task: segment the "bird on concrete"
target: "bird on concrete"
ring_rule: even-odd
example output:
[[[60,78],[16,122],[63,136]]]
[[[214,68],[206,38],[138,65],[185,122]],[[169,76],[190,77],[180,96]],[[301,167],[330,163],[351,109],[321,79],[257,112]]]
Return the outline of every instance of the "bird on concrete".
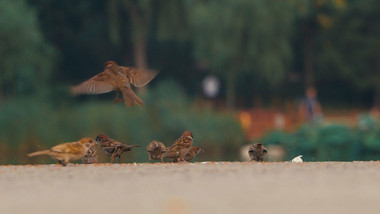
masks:
[[[80,159],[84,157],[91,146],[93,146],[95,142],[92,138],[86,138],[88,137],[84,138],[83,138],[78,141],[66,143],[59,144],[47,150],[39,151],[28,154],[29,157],[32,157],[40,155],[49,155],[52,159],[57,160],[59,164],[65,166],[71,161],[75,161]]]
[[[163,161],[164,155],[167,150],[166,146],[161,142],[154,140],[147,146],[147,151],[149,158],[149,162],[152,162],[152,160],[160,160],[162,163]]]
[[[173,159],[174,162],[182,161],[187,162],[185,159],[186,154],[190,151],[191,148],[193,143],[193,139],[192,132],[188,131],[184,131],[180,138],[176,140],[174,144],[168,148],[164,155],[164,157],[168,158]]]
[[[111,156],[111,163],[114,163],[114,159],[117,158],[119,164],[121,161],[121,156],[124,152],[131,151],[133,147],[134,148],[141,147],[137,145],[129,145],[122,143],[119,142],[111,138],[105,134],[101,134],[96,137],[96,144],[99,145],[104,154]]]
[[[97,152],[96,144],[94,142],[92,146],[91,146],[83,157],[82,160],[84,164],[89,164],[98,163],[98,159]]]
[[[251,161],[254,161],[263,162],[265,157],[266,156],[268,152],[266,148],[263,144],[259,143],[255,144],[254,144],[250,147],[249,148],[248,153],[251,159]]]

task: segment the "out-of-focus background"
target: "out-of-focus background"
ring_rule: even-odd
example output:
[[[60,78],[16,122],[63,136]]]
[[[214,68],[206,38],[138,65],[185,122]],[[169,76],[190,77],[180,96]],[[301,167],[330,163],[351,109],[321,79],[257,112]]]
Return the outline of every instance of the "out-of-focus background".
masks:
[[[193,131],[195,145],[205,149],[196,160],[244,160],[248,144],[262,142],[270,150],[268,161],[283,161],[302,154],[305,161],[326,161],[379,160],[380,154],[380,2],[376,0],[357,1],[353,0],[170,0],[163,1],[145,0],[111,0],[105,1],[83,0],[59,0],[55,1],[35,0],[0,0],[0,164],[53,163],[48,157],[28,158],[26,153],[48,148],[58,143],[73,141],[85,136],[93,137],[101,133],[106,133],[113,138],[128,144],[137,144],[143,146],[124,156],[123,162],[137,161],[144,162],[148,159],[144,148],[155,138],[170,146],[185,129]],[[127,108],[122,104],[113,104],[114,94],[72,97],[68,86],[77,84],[102,71],[108,59],[125,66],[148,67],[159,70],[159,75],[146,87],[136,90],[145,103],[141,107]]]

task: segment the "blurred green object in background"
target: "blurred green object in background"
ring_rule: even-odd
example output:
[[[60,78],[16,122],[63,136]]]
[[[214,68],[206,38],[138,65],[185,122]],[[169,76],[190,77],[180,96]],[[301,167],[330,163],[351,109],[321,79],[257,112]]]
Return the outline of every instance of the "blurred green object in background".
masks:
[[[292,133],[288,133],[283,131],[274,131],[263,137],[262,142],[266,145],[271,145],[271,144],[283,146],[286,151],[286,160],[290,160],[297,155],[302,154],[305,161],[344,161],[367,160],[376,160],[380,159],[380,121],[376,121],[368,115],[362,115],[358,120],[358,126],[354,127],[350,127],[342,125],[332,124],[319,125],[311,124],[303,125],[296,131]],[[362,120],[366,120],[368,123],[363,130]]]

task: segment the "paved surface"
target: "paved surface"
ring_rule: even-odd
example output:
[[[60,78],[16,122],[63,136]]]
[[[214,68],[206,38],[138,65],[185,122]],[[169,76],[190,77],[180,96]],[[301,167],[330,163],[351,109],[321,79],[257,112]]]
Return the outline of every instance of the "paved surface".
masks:
[[[284,163],[208,162],[210,163],[178,164],[129,164],[72,165],[65,167],[55,165],[17,166],[0,166],[0,210],[1,214],[81,213],[129,213],[196,214],[208,213],[228,214],[233,213],[344,213],[380,213],[380,162],[360,162]]]

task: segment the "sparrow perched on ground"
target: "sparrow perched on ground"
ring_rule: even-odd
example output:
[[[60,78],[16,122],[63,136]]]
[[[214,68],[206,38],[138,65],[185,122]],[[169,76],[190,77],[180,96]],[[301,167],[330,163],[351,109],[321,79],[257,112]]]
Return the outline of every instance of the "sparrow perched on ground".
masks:
[[[257,144],[253,144],[249,149],[248,153],[251,159],[251,161],[258,161],[263,162],[265,157],[267,153],[267,150],[265,146],[262,145],[264,144],[258,143]]]
[[[188,162],[184,159],[186,155],[190,150],[191,148],[193,143],[193,139],[192,132],[188,131],[185,131],[180,138],[176,140],[176,141],[173,145],[168,148],[164,155],[164,157],[170,158],[174,160],[174,162],[182,161],[186,162]]]
[[[95,140],[92,146],[91,146],[83,157],[82,160],[84,164],[87,164],[98,163],[97,150],[95,142]]]
[[[153,160],[161,160],[161,162],[163,162],[164,154],[166,151],[167,150],[165,146],[162,142],[157,141],[153,140],[147,147],[147,151],[149,158],[149,162],[151,162]]]
[[[83,138],[79,140],[80,141],[59,144],[55,146],[48,150],[39,151],[32,153],[28,154],[29,157],[32,157],[40,155],[49,155],[52,159],[57,160],[60,165],[61,163],[64,167],[65,166],[71,161],[75,161],[81,159],[94,144],[96,142],[91,138]]]
[[[187,161],[188,161],[192,160],[195,156],[201,152],[205,151],[204,150],[198,147],[191,147],[190,151],[185,155],[184,159]]]
[[[120,102],[125,102],[126,106],[134,106],[135,104],[142,105],[143,103],[141,99],[133,92],[131,88],[131,84],[136,87],[142,87],[148,83],[157,75],[157,71],[149,69],[137,69],[129,67],[119,66],[113,61],[107,61],[105,64],[105,70],[88,80],[78,85],[71,88],[71,90],[74,95],[85,94],[98,94],[107,93],[116,90],[116,97],[114,103]],[[123,98],[119,100],[120,93],[122,93]]]
[[[111,163],[114,163],[114,159],[117,158],[118,158],[118,163],[120,163],[122,153],[129,151],[131,151],[132,148],[141,147],[137,145],[127,145],[114,140],[105,134],[101,134],[96,137],[96,144],[100,145],[101,150],[106,154],[106,155],[111,156]]]

